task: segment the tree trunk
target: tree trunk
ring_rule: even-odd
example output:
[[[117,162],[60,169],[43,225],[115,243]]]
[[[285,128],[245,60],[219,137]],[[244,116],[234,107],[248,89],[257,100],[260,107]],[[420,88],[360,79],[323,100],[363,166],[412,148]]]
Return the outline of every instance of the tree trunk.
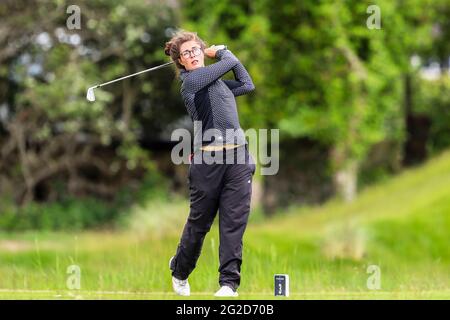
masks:
[[[256,176],[256,172],[252,183],[252,189],[251,206],[251,210],[253,210],[257,208],[262,206],[263,200],[264,185],[263,182],[263,176],[257,175],[259,176]]]
[[[350,202],[354,200],[356,196],[357,192],[357,184],[359,165],[359,161],[352,158],[349,154],[348,148],[346,145],[338,144],[331,149],[331,153],[330,157],[333,173],[333,179],[335,194],[346,202]]]
[[[403,149],[403,159],[402,164],[405,166],[415,165],[424,162],[428,155],[427,146],[431,124],[430,118],[425,114],[414,113],[414,96],[413,98],[414,86],[413,79],[411,73],[406,73],[404,76],[404,114],[406,134],[406,138]]]
[[[347,162],[344,166],[337,170],[334,175],[334,179],[335,189],[338,196],[347,202],[350,202],[354,200],[356,196],[357,190],[358,166],[359,167],[357,160],[352,160]]]

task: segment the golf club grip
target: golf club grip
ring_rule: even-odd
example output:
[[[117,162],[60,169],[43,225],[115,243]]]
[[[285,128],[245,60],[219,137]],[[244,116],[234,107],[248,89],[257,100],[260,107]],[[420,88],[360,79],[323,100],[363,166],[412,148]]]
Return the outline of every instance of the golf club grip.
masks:
[[[218,50],[227,49],[227,46],[225,45],[214,45],[212,46],[216,47],[217,52]]]

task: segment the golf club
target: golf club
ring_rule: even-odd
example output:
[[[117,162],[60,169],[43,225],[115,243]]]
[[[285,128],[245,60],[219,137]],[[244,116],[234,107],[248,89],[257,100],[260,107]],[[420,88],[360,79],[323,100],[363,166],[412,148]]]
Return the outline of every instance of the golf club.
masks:
[[[92,102],[96,100],[95,96],[94,89],[99,88],[106,85],[122,80],[141,74],[147,72],[159,69],[174,63],[175,62],[171,61],[158,66],[147,69],[133,74],[116,79],[100,84],[88,88],[86,97],[88,101]]]
[[[94,89],[113,83],[122,80],[141,74],[147,72],[159,69],[174,63],[175,62],[171,61],[158,66],[147,69],[133,74],[116,79],[112,80],[108,82],[104,83],[88,88],[86,97],[88,101],[92,102],[96,100],[95,96]],[[227,49],[227,45],[214,45],[211,47],[216,47],[217,49],[218,50],[223,49]]]

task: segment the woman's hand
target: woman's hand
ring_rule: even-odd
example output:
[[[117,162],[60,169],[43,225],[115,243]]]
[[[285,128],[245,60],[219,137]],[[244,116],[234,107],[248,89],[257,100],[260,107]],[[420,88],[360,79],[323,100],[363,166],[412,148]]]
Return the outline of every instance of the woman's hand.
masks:
[[[204,53],[206,53],[204,54],[210,58],[215,58],[216,56],[216,52],[221,49],[221,48],[214,45],[213,45],[210,47],[205,49]]]

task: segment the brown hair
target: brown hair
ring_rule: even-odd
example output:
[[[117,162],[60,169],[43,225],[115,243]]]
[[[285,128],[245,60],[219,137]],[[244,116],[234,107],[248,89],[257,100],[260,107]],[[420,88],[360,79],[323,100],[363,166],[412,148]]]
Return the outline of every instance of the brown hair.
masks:
[[[198,36],[196,32],[190,32],[180,29],[174,33],[171,39],[167,42],[166,42],[164,51],[167,56],[170,56],[172,61],[174,61],[178,69],[185,69],[183,65],[177,59],[180,58],[180,48],[183,43],[192,40],[197,41],[203,51],[206,47],[206,43]]]

